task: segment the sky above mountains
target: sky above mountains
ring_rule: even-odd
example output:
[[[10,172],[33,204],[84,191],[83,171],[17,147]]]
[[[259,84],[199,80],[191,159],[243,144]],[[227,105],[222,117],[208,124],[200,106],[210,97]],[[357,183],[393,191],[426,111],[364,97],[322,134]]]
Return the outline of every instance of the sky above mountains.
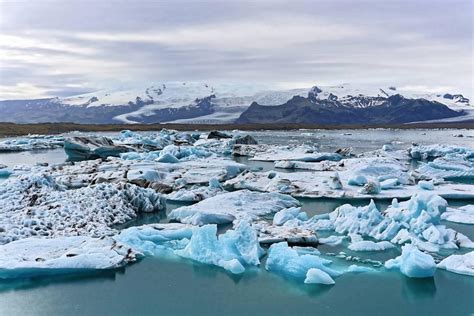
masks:
[[[257,82],[277,88],[309,87],[315,84],[328,85],[346,82],[384,86],[392,85],[420,90],[459,93],[473,97],[473,0],[439,1],[435,0],[361,1],[200,1],[102,0],[63,1],[55,0],[20,1],[0,0],[0,99],[15,99],[73,95],[105,88],[170,81],[199,81],[245,83]]]

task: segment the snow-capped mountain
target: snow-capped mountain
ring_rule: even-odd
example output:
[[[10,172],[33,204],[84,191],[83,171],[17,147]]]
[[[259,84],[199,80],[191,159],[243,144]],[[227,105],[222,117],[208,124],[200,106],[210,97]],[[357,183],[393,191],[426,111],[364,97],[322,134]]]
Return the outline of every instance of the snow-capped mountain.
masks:
[[[473,112],[468,99],[460,94],[445,93],[441,94],[417,92],[411,89],[391,87],[378,88],[370,86],[343,84],[335,86],[315,86],[311,88],[291,89],[273,89],[267,86],[252,84],[222,84],[178,82],[168,82],[155,84],[104,90],[69,97],[31,100],[0,101],[0,115],[3,120],[22,123],[33,122],[115,123],[161,123],[165,122],[186,123],[231,123],[237,121],[250,105],[254,103],[263,106],[276,106],[285,104],[295,97],[306,98],[314,104],[324,105],[326,108],[365,109],[377,108],[387,103],[387,98],[402,94],[405,99],[422,99],[438,104],[443,104],[456,111],[462,110],[469,115],[460,117],[460,119],[469,117]],[[447,115],[446,119],[453,119],[451,115]],[[435,119],[445,119],[442,115]]]

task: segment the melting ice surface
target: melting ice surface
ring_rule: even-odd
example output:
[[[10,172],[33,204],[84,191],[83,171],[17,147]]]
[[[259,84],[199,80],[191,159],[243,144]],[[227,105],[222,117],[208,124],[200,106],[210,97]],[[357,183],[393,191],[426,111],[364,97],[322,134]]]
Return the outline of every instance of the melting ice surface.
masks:
[[[161,226],[137,232],[143,218],[148,224],[151,218],[165,225],[169,218],[164,215],[137,212],[134,223],[135,236],[147,236],[149,248],[140,249],[144,256],[140,261],[123,269],[76,275],[68,275],[4,281],[0,281],[0,314],[178,314],[243,314],[247,313],[272,314],[395,314],[471,314],[474,310],[471,299],[474,288],[474,278],[456,273],[472,274],[470,248],[456,250],[457,255],[439,262],[455,249],[442,249],[437,253],[429,253],[437,266],[433,277],[417,279],[406,277],[402,271],[425,274],[433,271],[432,260],[410,250],[403,256],[400,246],[390,240],[376,240],[371,233],[359,237],[353,234],[335,234],[344,238],[337,241],[330,232],[318,231],[318,237],[327,243],[316,248],[295,246],[291,248],[282,243],[274,243],[263,257],[255,242],[238,242],[234,226],[219,226],[217,230],[205,228],[192,243],[194,228],[177,223],[172,223],[177,230],[158,235],[153,232]],[[390,141],[396,150],[410,147],[411,143],[430,144],[436,142],[465,147],[471,146],[473,132],[463,130],[464,138],[453,137],[458,131],[351,131],[352,135],[343,135],[347,131],[250,132],[260,143],[277,145],[319,143],[319,152],[332,152],[340,147],[353,146],[355,154],[378,149]],[[288,229],[298,221],[314,221],[323,223],[326,218],[320,214],[331,212],[340,205],[348,203],[357,206],[367,206],[370,200],[299,198],[301,205],[290,205],[275,218],[270,214],[259,215],[265,229]],[[447,197],[448,208],[438,223],[474,239],[474,226],[462,223],[470,220],[472,215],[468,206],[474,204],[474,199],[456,200]],[[49,151],[0,154],[0,163],[12,168],[18,164],[33,165],[37,162],[61,163],[65,158],[63,150],[53,149]],[[427,175],[447,176],[446,162],[456,160],[456,175],[466,177],[461,183],[470,183],[466,166],[453,156],[439,158],[433,157],[421,163]],[[205,184],[179,184],[177,197],[188,197],[192,201],[222,193],[213,180]],[[262,167],[267,171],[299,173],[308,170],[276,169],[273,162],[252,161],[245,157],[235,159],[252,167]],[[202,242],[213,245],[214,261],[201,263],[213,257],[195,251]],[[89,255],[77,246],[63,254],[68,259],[55,261],[62,265],[77,257],[65,255]],[[206,169],[199,172],[199,178],[207,174],[210,180],[225,176],[217,170]],[[392,204],[390,200],[375,200],[376,208],[383,213]],[[198,173],[187,171],[187,181],[193,182]],[[390,182],[395,188],[382,190],[382,194],[395,191],[401,184]],[[432,239],[441,236],[431,229],[425,238]],[[280,271],[279,267],[295,266],[294,272]],[[424,238],[422,234],[406,228],[414,234],[407,237]],[[165,247],[165,254],[159,250],[163,243],[171,243],[173,247]],[[426,225],[427,219],[423,218],[412,229]],[[396,259],[388,270],[383,266],[391,259]],[[429,178],[423,180],[434,184],[435,190],[440,184]],[[188,168],[175,161],[172,168]],[[343,188],[347,186],[344,174],[340,173]],[[38,267],[46,261],[33,261],[32,265]],[[183,256],[166,253],[171,248]],[[175,157],[180,155],[170,149],[166,151]],[[281,188],[286,184],[279,180],[276,187]],[[232,274],[242,270],[234,259],[246,270],[242,273]],[[159,176],[168,169],[161,169],[154,176]],[[100,176],[117,177],[104,172]],[[134,181],[141,177],[134,171]],[[431,193],[418,185],[417,189]],[[142,239],[134,240],[143,246]],[[229,268],[211,264],[220,263]],[[168,202],[168,215],[172,209]],[[110,231],[121,228],[111,226]],[[228,236],[219,241],[224,235],[227,230]],[[378,251],[366,251],[369,247]],[[438,227],[438,232],[446,232]]]

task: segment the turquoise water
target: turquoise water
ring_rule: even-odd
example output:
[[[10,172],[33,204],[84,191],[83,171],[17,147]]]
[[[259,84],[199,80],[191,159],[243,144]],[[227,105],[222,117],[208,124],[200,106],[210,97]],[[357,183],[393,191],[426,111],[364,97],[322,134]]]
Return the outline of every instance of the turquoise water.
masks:
[[[264,261],[260,268],[251,268],[241,276],[232,275],[219,268],[173,257],[169,258],[146,258],[123,269],[72,276],[61,276],[10,281],[0,281],[0,315],[167,315],[337,315],[472,315],[474,311],[474,277],[463,276],[437,269],[434,279],[420,280],[406,278],[401,273],[384,271],[361,274],[347,274],[337,278],[334,286],[305,285],[264,270]],[[347,131],[322,131],[328,141],[314,140],[328,147],[342,147],[349,142],[360,151],[380,148],[383,143],[395,139],[401,147],[407,146],[432,132],[431,143],[438,137],[444,137],[445,142],[468,146],[473,139],[451,137],[456,132],[446,131],[415,131],[402,133],[390,131],[351,131],[352,135],[341,135]],[[33,164],[39,162],[57,163],[66,160],[62,149],[31,153],[0,154],[0,163],[11,167],[17,164]],[[332,199],[300,199],[304,209],[310,215],[330,212],[343,203],[363,205],[369,202],[365,200],[351,201]],[[377,253],[353,253],[341,246],[320,246],[323,253],[344,251],[349,255],[357,255],[363,259],[384,260],[398,255],[398,249]],[[259,141],[304,142],[311,136],[298,136],[296,132],[276,132],[277,137],[271,137],[269,132],[255,132]],[[165,213],[143,215],[123,227],[167,220]],[[474,239],[474,225],[444,223],[449,226]],[[336,266],[352,264],[342,259],[330,257]],[[454,207],[474,202],[474,201],[449,201]],[[384,209],[391,201],[377,201],[378,208]],[[183,204],[179,203],[168,203],[168,211]],[[264,163],[257,166],[270,170],[272,164]]]

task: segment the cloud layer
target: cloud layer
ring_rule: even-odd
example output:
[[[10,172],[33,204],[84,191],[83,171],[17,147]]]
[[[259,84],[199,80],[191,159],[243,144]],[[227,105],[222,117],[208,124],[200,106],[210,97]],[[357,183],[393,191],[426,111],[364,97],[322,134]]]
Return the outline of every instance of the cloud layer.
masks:
[[[69,95],[105,88],[129,84],[171,81],[257,82],[280,87],[310,86],[314,84],[336,84],[344,82],[415,87],[434,91],[444,89],[472,96],[473,58],[472,22],[473,18],[473,2],[469,0],[439,1],[416,0],[380,1],[207,1],[150,1],[92,0],[78,1],[41,0],[33,2],[0,0],[0,99],[13,99]]]

